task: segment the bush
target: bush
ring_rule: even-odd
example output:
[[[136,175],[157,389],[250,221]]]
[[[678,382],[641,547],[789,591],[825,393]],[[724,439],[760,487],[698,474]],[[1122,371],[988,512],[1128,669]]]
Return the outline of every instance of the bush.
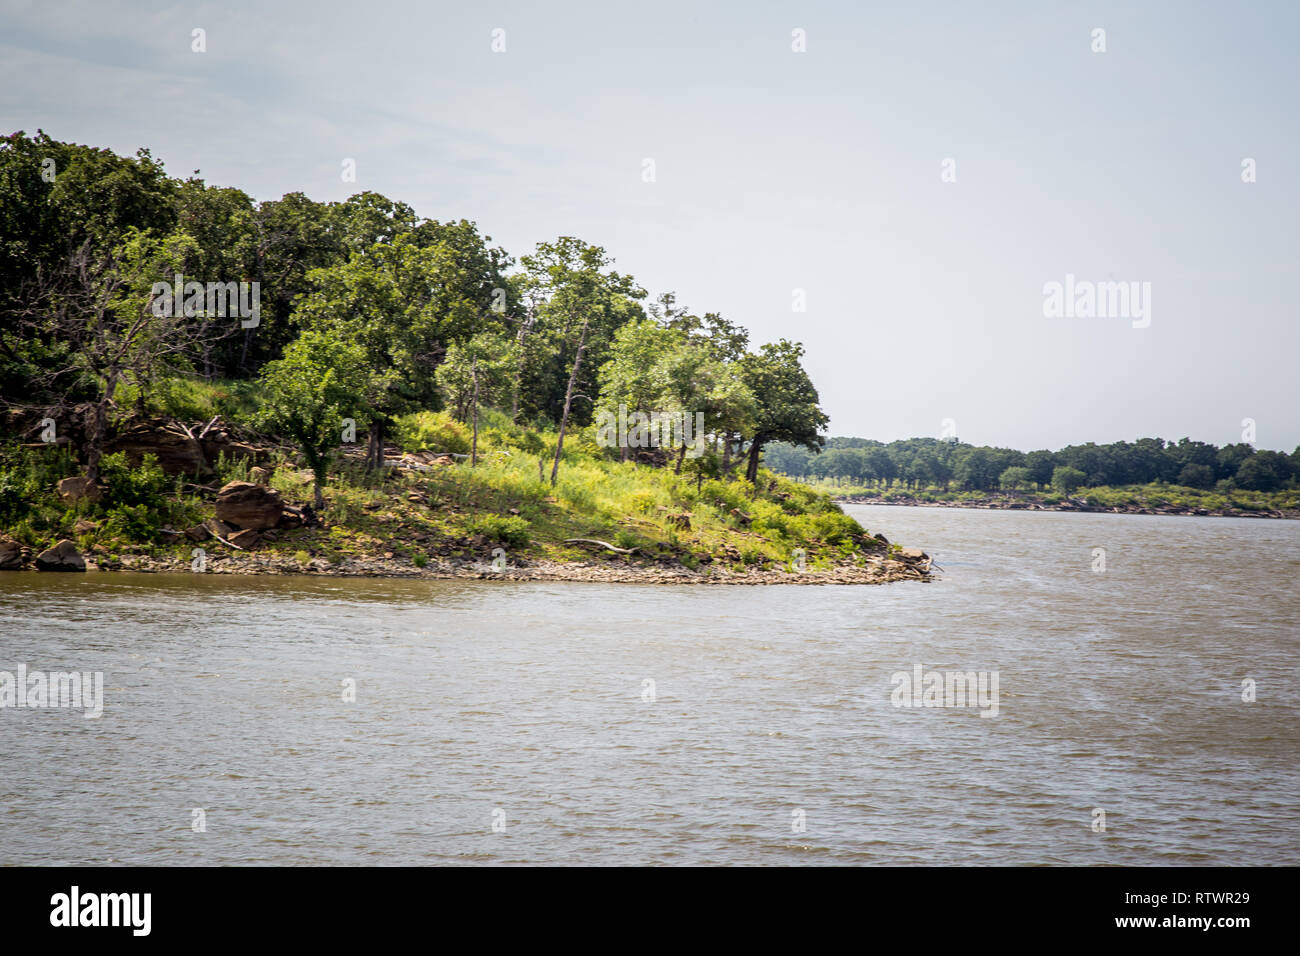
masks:
[[[186,377],[174,377],[156,382],[149,397],[149,408],[159,413],[187,421],[206,421],[220,414],[233,421],[245,419],[256,410],[261,401],[260,388],[256,382],[239,380],[210,382]]]
[[[121,505],[108,511],[102,530],[109,536],[137,542],[147,542],[153,540],[161,526],[161,517],[154,509],[146,505]]]
[[[405,452],[429,451],[462,454],[468,454],[470,450],[471,432],[466,426],[456,421],[446,412],[421,411],[402,416],[396,419],[393,437]]]
[[[167,504],[166,493],[172,482],[158,464],[155,455],[146,455],[138,468],[131,468],[127,463],[124,452],[103,456],[100,462],[100,480],[106,490],[100,505],[106,514],[113,506],[142,505],[156,509],[165,508]]]
[[[76,470],[69,452],[64,448],[32,449],[11,446],[0,450],[0,521],[7,524],[21,519],[40,502],[52,506],[57,503],[55,487],[59,480],[75,474]]]
[[[232,481],[249,481],[249,457],[240,455],[227,458],[225,452],[221,451],[214,466],[215,471],[218,477],[218,485],[222,486]]]
[[[474,531],[500,543],[516,548],[526,547],[529,543],[529,523],[520,516],[489,515],[476,520],[472,526]]]

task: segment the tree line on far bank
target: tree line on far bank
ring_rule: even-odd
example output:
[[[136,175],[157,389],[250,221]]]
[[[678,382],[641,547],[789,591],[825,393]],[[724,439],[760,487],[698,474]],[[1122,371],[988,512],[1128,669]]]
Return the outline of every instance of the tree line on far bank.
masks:
[[[1278,451],[1260,450],[1245,442],[1220,446],[1184,438],[1176,442],[1144,437],[1133,442],[1073,445],[1057,450],[1020,451],[934,438],[915,438],[885,443],[869,439],[837,437],[828,439],[820,454],[789,444],[772,444],[766,451],[766,464],[774,471],[802,479],[836,479],[862,486],[954,489],[967,491],[1032,490],[1052,489],[1068,494],[1081,487],[1117,486],[1160,482],[1203,490],[1272,492],[1300,486],[1300,446],[1289,455]]]

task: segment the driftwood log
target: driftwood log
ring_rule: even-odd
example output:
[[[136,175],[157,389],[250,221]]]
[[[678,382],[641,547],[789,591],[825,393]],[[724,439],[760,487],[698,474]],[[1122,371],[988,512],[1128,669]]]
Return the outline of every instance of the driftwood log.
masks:
[[[594,539],[576,538],[574,539],[566,539],[564,543],[575,544],[581,543],[598,545],[612,552],[625,555],[638,553],[640,549],[636,548],[626,549],[620,548],[602,540]]]

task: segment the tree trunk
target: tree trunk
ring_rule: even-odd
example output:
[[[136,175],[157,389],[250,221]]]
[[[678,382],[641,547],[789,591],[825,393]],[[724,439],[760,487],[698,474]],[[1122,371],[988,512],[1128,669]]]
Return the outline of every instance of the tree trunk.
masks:
[[[367,470],[381,471],[384,463],[384,421],[382,417],[376,416],[369,430],[366,463]]]
[[[107,378],[103,397],[94,406],[91,427],[86,446],[86,477],[91,484],[95,483],[99,476],[99,465],[107,435],[107,427],[108,407],[115,391],[118,378],[118,374],[112,374]]]
[[[756,435],[751,444],[746,476],[747,480],[752,483],[756,483],[760,457],[763,440]]]
[[[687,446],[685,442],[683,442],[678,455],[676,464],[674,474],[680,475]]]
[[[475,359],[472,366],[473,382],[472,417],[472,426],[471,467],[476,466],[477,458],[478,420],[479,396],[479,386],[477,374],[477,359]]]
[[[587,333],[589,319],[584,317],[584,323],[580,337],[577,351],[566,389],[565,401],[558,436],[557,445],[550,478],[550,483],[552,487],[556,485],[564,438],[570,413],[571,402],[576,381],[585,349],[585,338]]]

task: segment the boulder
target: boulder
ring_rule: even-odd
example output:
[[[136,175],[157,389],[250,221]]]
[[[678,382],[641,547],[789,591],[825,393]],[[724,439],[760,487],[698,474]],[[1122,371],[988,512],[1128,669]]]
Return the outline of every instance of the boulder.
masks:
[[[241,458],[249,459],[250,463],[260,459],[261,453],[259,449],[246,443],[234,440],[224,429],[218,428],[203,435],[200,444],[202,452],[210,462],[217,462],[222,455],[229,463]]]
[[[253,466],[249,472],[249,477],[252,482],[259,485],[266,486],[269,484],[270,474],[269,470],[260,466]]]
[[[74,505],[83,499],[90,502],[98,501],[102,496],[102,489],[85,476],[75,476],[62,479],[56,485],[57,492],[61,500],[68,504]]]
[[[198,542],[204,541],[212,535],[210,531],[204,524],[200,524],[185,530],[185,535],[193,541]]]
[[[123,451],[131,467],[138,467],[145,456],[151,454],[156,457],[160,467],[168,474],[205,474],[211,471],[208,460],[200,443],[175,426],[160,421],[137,421],[111,441],[106,450],[113,452]]]
[[[231,544],[242,548],[251,549],[261,542],[261,537],[258,531],[251,529],[246,529],[237,532],[231,536],[229,540]]]
[[[280,494],[275,490],[250,482],[232,481],[223,486],[218,493],[215,506],[217,519],[240,529],[260,530],[277,526],[282,517],[284,506]]]
[[[217,519],[213,518],[203,521],[202,526],[210,535],[222,538],[227,538],[235,532],[232,527]]]
[[[72,541],[65,539],[60,541],[53,547],[38,555],[35,562],[38,571],[67,572],[84,572],[86,568],[85,561]]]
[[[19,570],[24,564],[23,548],[18,543],[4,536],[0,536],[0,570]]]

